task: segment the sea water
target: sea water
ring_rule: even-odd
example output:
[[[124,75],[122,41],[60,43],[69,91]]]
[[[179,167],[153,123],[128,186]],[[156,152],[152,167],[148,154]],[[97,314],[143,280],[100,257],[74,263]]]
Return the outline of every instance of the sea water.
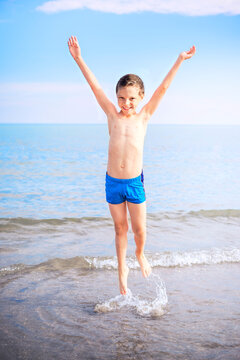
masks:
[[[119,295],[113,224],[105,198],[105,176],[107,164],[108,134],[107,125],[63,125],[49,124],[7,125],[1,124],[0,129],[0,359],[219,359],[240,359],[240,169],[240,126],[180,125],[149,125],[145,141],[143,166],[147,199],[147,232],[146,255],[153,269],[152,275],[147,279],[143,278],[134,254],[134,239],[131,226],[128,235],[128,245],[127,262],[130,269],[127,296]]]

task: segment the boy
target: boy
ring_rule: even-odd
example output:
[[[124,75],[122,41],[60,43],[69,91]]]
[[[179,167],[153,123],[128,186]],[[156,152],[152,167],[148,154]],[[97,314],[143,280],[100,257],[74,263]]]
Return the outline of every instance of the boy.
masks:
[[[148,103],[137,114],[136,110],[137,106],[144,96],[144,86],[142,81],[138,76],[131,74],[123,76],[119,81],[116,88],[116,92],[120,111],[118,112],[115,106],[106,96],[94,75],[85,63],[81,55],[81,51],[76,37],[71,36],[68,42],[69,50],[90,86],[99,104],[108,117],[109,142],[108,161],[106,176],[106,199],[109,204],[110,212],[114,222],[115,230],[115,239],[118,262],[119,285],[121,294],[126,295],[127,291],[127,279],[129,270],[126,264],[127,238],[128,225],[127,208],[129,212],[136,245],[136,256],[140,265],[143,276],[148,277],[151,272],[151,268],[144,254],[144,248],[146,237],[146,201],[143,180],[143,175],[142,166],[144,139],[148,122],[166,91],[183,61],[192,57],[196,51],[194,46],[187,52],[182,52],[173,66],[161,84],[156,90]]]

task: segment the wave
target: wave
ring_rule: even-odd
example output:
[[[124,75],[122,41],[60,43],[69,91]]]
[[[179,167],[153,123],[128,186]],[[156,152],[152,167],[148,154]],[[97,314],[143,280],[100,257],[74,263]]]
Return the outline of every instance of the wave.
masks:
[[[49,228],[53,230],[57,228],[63,226],[70,225],[82,224],[91,226],[95,223],[110,226],[108,225],[112,225],[112,220],[110,217],[106,217],[92,216],[88,217],[84,217],[76,218],[67,217],[61,218],[53,218],[39,219],[19,217],[13,218],[0,218],[0,232],[8,232],[16,230],[20,228],[29,228],[34,227],[43,229],[46,228],[49,232]],[[167,219],[173,220],[184,221],[193,218],[202,218],[212,220],[220,218],[218,220],[227,219],[240,220],[240,209],[218,209],[206,210],[202,209],[197,211],[185,211],[181,210],[172,212],[160,212],[152,214],[150,213],[147,214],[147,218],[150,220],[154,220],[159,221]]]
[[[99,217],[91,217],[71,218],[58,218],[40,219],[28,218],[18,217],[16,218],[0,218],[0,223],[4,224],[3,225],[7,223],[10,224],[29,225],[27,226],[42,224],[59,225],[67,223],[72,223],[70,222],[77,223],[88,222],[97,221],[108,220],[111,218]]]
[[[240,249],[236,248],[226,249],[213,248],[208,250],[199,250],[180,252],[170,252],[156,253],[152,254],[148,253],[147,256],[149,262],[152,268],[163,267],[163,268],[180,267],[199,265],[214,265],[224,263],[240,263]],[[71,269],[75,269],[84,271],[93,270],[117,270],[118,264],[116,256],[108,257],[99,257],[77,256],[77,257],[65,259],[55,258],[39,264],[34,265],[16,264],[0,268],[0,276],[11,274],[21,274],[34,271],[63,271]],[[130,269],[140,269],[139,265],[135,257],[129,256],[127,259],[127,263]]]
[[[92,217],[70,218],[59,218],[39,219],[18,217],[16,218],[0,218],[0,232],[6,232],[6,233],[23,231],[28,232],[30,231],[35,233],[42,232],[48,232],[62,231],[65,229],[73,231],[77,227],[83,228],[83,227],[87,228],[95,226],[99,226],[99,222],[103,226],[112,226],[112,218],[96,217]]]
[[[236,248],[230,249],[221,249],[213,248],[215,249],[204,250],[200,250],[180,252],[168,252],[158,253],[152,254],[147,256],[151,267],[164,267],[168,268],[173,267],[180,267],[196,265],[209,265],[225,263],[229,263],[240,262],[240,249]],[[86,261],[88,261],[91,267],[97,269],[117,269],[118,265],[116,257],[110,258],[100,258],[96,257],[92,258],[85,257]],[[135,257],[129,257],[127,259],[128,267],[132,269],[138,269],[139,265]]]

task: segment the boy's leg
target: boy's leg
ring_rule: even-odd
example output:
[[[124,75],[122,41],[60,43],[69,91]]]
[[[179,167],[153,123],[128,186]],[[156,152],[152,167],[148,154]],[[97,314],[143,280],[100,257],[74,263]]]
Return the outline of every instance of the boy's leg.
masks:
[[[144,203],[137,204],[129,202],[127,202],[128,209],[130,214],[132,228],[136,245],[136,255],[140,265],[142,272],[143,276],[146,277],[151,273],[151,268],[144,254],[144,247],[146,239],[146,201],[142,202]]]
[[[118,261],[119,284],[120,288],[120,293],[124,295],[127,293],[127,279],[129,270],[126,264],[127,238],[128,224],[127,211],[126,202],[119,204],[110,204],[109,202],[109,207],[111,215],[113,219],[115,228],[115,238],[116,250]]]

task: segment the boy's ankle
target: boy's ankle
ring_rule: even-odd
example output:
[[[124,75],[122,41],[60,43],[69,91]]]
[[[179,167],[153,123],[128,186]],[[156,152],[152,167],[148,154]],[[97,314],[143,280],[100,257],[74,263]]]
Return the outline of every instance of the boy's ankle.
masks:
[[[144,256],[144,252],[145,251],[136,249],[135,251],[135,255],[139,258],[139,257],[143,257]]]

